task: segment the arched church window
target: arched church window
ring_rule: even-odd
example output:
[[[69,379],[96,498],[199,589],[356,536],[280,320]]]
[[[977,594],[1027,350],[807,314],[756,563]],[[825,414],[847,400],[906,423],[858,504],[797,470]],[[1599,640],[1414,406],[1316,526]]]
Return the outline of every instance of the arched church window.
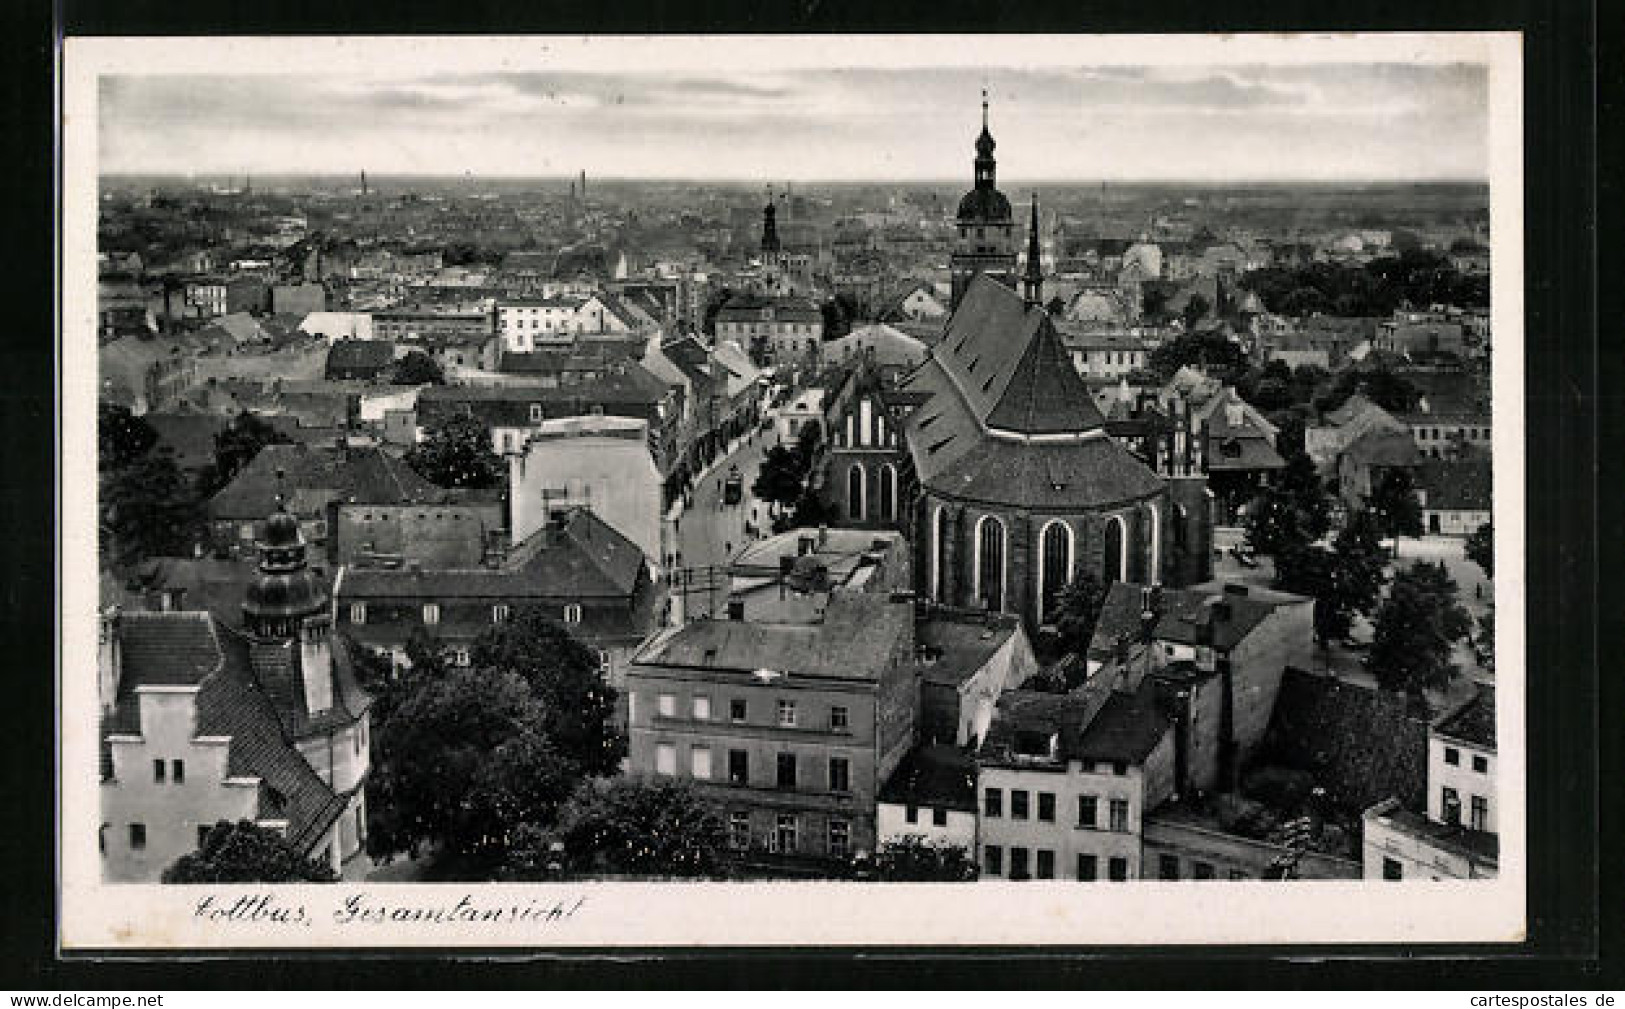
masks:
[[[890,464],[884,464],[881,469],[880,475],[879,502],[879,518],[883,521],[891,521],[895,519],[896,477],[895,467]]]
[[[1124,522],[1120,516],[1112,516],[1106,521],[1104,533],[1103,566],[1102,577],[1105,582],[1126,581],[1126,553],[1125,548],[1126,532]]]
[[[994,516],[985,516],[978,522],[975,599],[978,605],[991,612],[1002,612],[1004,607],[1005,557],[1005,531],[1002,522]]]
[[[1072,531],[1064,521],[1054,520],[1045,527],[1041,537],[1040,592],[1042,621],[1048,622],[1055,608],[1060,591],[1071,579],[1073,556]]]
[[[849,518],[862,521],[865,517],[864,496],[865,473],[862,464],[854,463],[849,467],[848,476],[848,514]]]
[[[933,555],[931,591],[932,598],[939,602],[946,602],[946,578],[949,537],[947,511],[939,504],[935,509],[933,520]]]

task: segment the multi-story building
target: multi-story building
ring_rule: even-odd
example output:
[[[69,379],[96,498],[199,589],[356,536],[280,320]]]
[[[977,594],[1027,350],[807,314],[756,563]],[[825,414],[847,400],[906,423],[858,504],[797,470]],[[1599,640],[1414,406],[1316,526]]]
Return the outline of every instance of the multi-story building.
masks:
[[[742,296],[732,299],[718,311],[715,321],[716,342],[732,341],[743,348],[760,347],[768,359],[779,364],[809,359],[818,354],[824,331],[823,315],[817,306],[802,298]]]
[[[746,860],[832,866],[876,847],[876,800],[881,786],[913,744],[918,685],[913,664],[913,606],[876,593],[833,594],[817,623],[773,624],[707,618],[661,633],[637,653],[628,671],[630,772],[636,775],[687,779],[718,809],[726,823],[730,848]]]
[[[1127,881],[1141,878],[1141,818],[1174,792],[1176,769],[1174,719],[1167,713],[1156,680],[1103,674],[1070,695],[1018,690],[1002,694],[989,731],[977,751],[979,799],[978,840],[982,878]]]
[[[1060,330],[1063,344],[1080,376],[1088,379],[1119,378],[1146,368],[1149,351],[1143,338],[1133,331],[1077,327],[1064,327]]]
[[[636,545],[652,565],[662,565],[662,539],[663,477],[650,450],[647,422],[637,419],[607,416],[582,416],[543,421],[527,438],[520,450],[509,456],[510,530],[514,544],[524,541],[562,513],[578,508],[585,508]]]
[[[281,833],[301,855],[328,861],[336,873],[354,877],[367,870],[364,788],[369,768],[369,696],[357,684],[345,642],[333,636],[322,582],[308,569],[297,519],[280,510],[266,522],[259,543],[259,573],[243,597],[240,631],[207,612],[110,613],[103,621],[99,668],[102,721],[100,844],[106,878],[115,881],[154,881],[179,857],[196,849],[216,822],[248,820]]]
[[[624,682],[625,664],[632,650],[655,628],[661,616],[661,595],[637,546],[588,510],[576,509],[561,513],[503,555],[493,556],[488,563],[436,567],[416,563],[392,567],[356,566],[341,569],[334,586],[338,626],[358,642],[404,662],[407,643],[420,633],[439,645],[453,664],[467,665],[471,642],[485,631],[508,620],[521,607],[538,607],[596,653],[607,681],[619,688]]]
[[[1498,833],[1495,803],[1497,764],[1494,687],[1480,684],[1474,696],[1431,726],[1428,737],[1428,780],[1425,812],[1405,808],[1398,798],[1390,798],[1365,811],[1363,828],[1365,878],[1388,880],[1493,878],[1498,872]]]

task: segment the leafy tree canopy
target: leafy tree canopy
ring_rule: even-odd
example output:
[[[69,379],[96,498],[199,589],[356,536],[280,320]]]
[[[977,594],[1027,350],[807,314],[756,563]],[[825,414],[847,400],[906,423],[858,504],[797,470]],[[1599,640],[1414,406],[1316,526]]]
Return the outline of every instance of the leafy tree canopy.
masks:
[[[412,350],[396,362],[393,368],[391,379],[392,384],[404,385],[445,384],[444,370],[434,358],[420,350]]]
[[[1367,501],[1367,506],[1376,519],[1379,529],[1389,537],[1418,536],[1422,534],[1422,518],[1421,505],[1415,489],[1414,478],[1408,469],[1396,467],[1383,471]]]
[[[423,441],[413,446],[404,458],[412,469],[437,486],[448,488],[489,488],[500,484],[503,473],[501,461],[491,448],[489,430],[477,419],[469,415],[455,414],[444,418],[430,428]]]
[[[1479,525],[1468,537],[1465,544],[1466,556],[1481,568],[1487,577],[1494,577],[1494,546],[1493,527],[1490,522]]]
[[[473,666],[521,676],[539,703],[542,730],[561,754],[590,774],[610,774],[616,772],[625,753],[626,740],[614,723],[618,691],[603,678],[597,653],[576,639],[539,606],[517,606],[509,620],[485,630],[469,650]]]
[[[1312,461],[1301,452],[1288,456],[1287,465],[1253,502],[1248,510],[1243,523],[1247,541],[1253,550],[1278,558],[1319,540],[1330,529],[1330,500]]]
[[[162,883],[268,883],[333,882],[337,878],[327,862],[304,857],[278,833],[245,820],[234,823],[221,819],[209,831],[198,850],[182,856],[163,871],[161,878]]]
[[[1242,348],[1218,331],[1204,331],[1195,333],[1186,333],[1159,346],[1148,357],[1148,368],[1163,381],[1167,381],[1183,366],[1195,366],[1223,382],[1234,386],[1247,371],[1248,363]]]
[[[943,882],[974,881],[978,875],[977,866],[964,846],[930,842],[920,835],[906,835],[883,843],[876,852],[875,862],[876,876],[880,881]]]
[[[1383,689],[1405,693],[1419,702],[1425,702],[1425,691],[1446,689],[1458,672],[1452,660],[1453,647],[1472,630],[1472,619],[1457,599],[1457,587],[1442,564],[1419,562],[1396,574],[1388,596],[1377,613],[1373,644],[1366,658],[1366,666]]]
[[[103,402],[98,405],[98,468],[105,471],[126,465],[153,447],[158,439],[157,431],[145,420],[132,414],[127,407]]]
[[[201,536],[204,516],[201,500],[166,448],[139,456],[102,478],[100,505],[102,532],[110,541],[103,544],[103,555],[113,557],[120,566],[133,565],[153,556],[187,556]]]
[[[1059,645],[1065,653],[1080,656],[1086,653],[1110,587],[1092,570],[1083,570],[1058,592],[1053,616]]]
[[[559,829],[571,865],[579,870],[669,876],[701,876],[719,872],[727,840],[723,823],[712,805],[702,800],[688,783],[677,781],[647,781],[619,778],[585,780],[561,811]]]
[[[204,497],[210,497],[229,484],[259,453],[268,444],[289,444],[291,440],[280,431],[250,411],[245,410],[238,413],[229,424],[215,435],[215,448],[213,461],[204,467],[198,478],[199,493]]]

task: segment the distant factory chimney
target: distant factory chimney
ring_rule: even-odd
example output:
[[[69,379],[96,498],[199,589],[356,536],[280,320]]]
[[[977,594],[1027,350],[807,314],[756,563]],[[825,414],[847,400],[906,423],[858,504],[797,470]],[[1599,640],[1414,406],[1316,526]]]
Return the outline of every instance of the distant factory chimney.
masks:
[[[361,194],[364,196],[368,195],[369,189],[365,170],[363,168],[360,173],[360,180]]]
[[[584,201],[587,197],[587,174],[583,168],[580,173],[580,198]]]

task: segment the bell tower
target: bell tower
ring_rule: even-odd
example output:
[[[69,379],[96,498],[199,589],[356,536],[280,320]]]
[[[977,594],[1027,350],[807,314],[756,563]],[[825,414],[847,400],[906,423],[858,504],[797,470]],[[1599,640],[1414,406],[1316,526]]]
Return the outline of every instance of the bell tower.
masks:
[[[989,128],[987,92],[984,88],[982,106],[983,120],[981,132],[975,141],[974,187],[962,197],[958,207],[956,244],[951,258],[952,308],[956,308],[976,275],[984,273],[1013,289],[1017,278],[1013,215],[1010,202],[996,187],[995,141]]]

